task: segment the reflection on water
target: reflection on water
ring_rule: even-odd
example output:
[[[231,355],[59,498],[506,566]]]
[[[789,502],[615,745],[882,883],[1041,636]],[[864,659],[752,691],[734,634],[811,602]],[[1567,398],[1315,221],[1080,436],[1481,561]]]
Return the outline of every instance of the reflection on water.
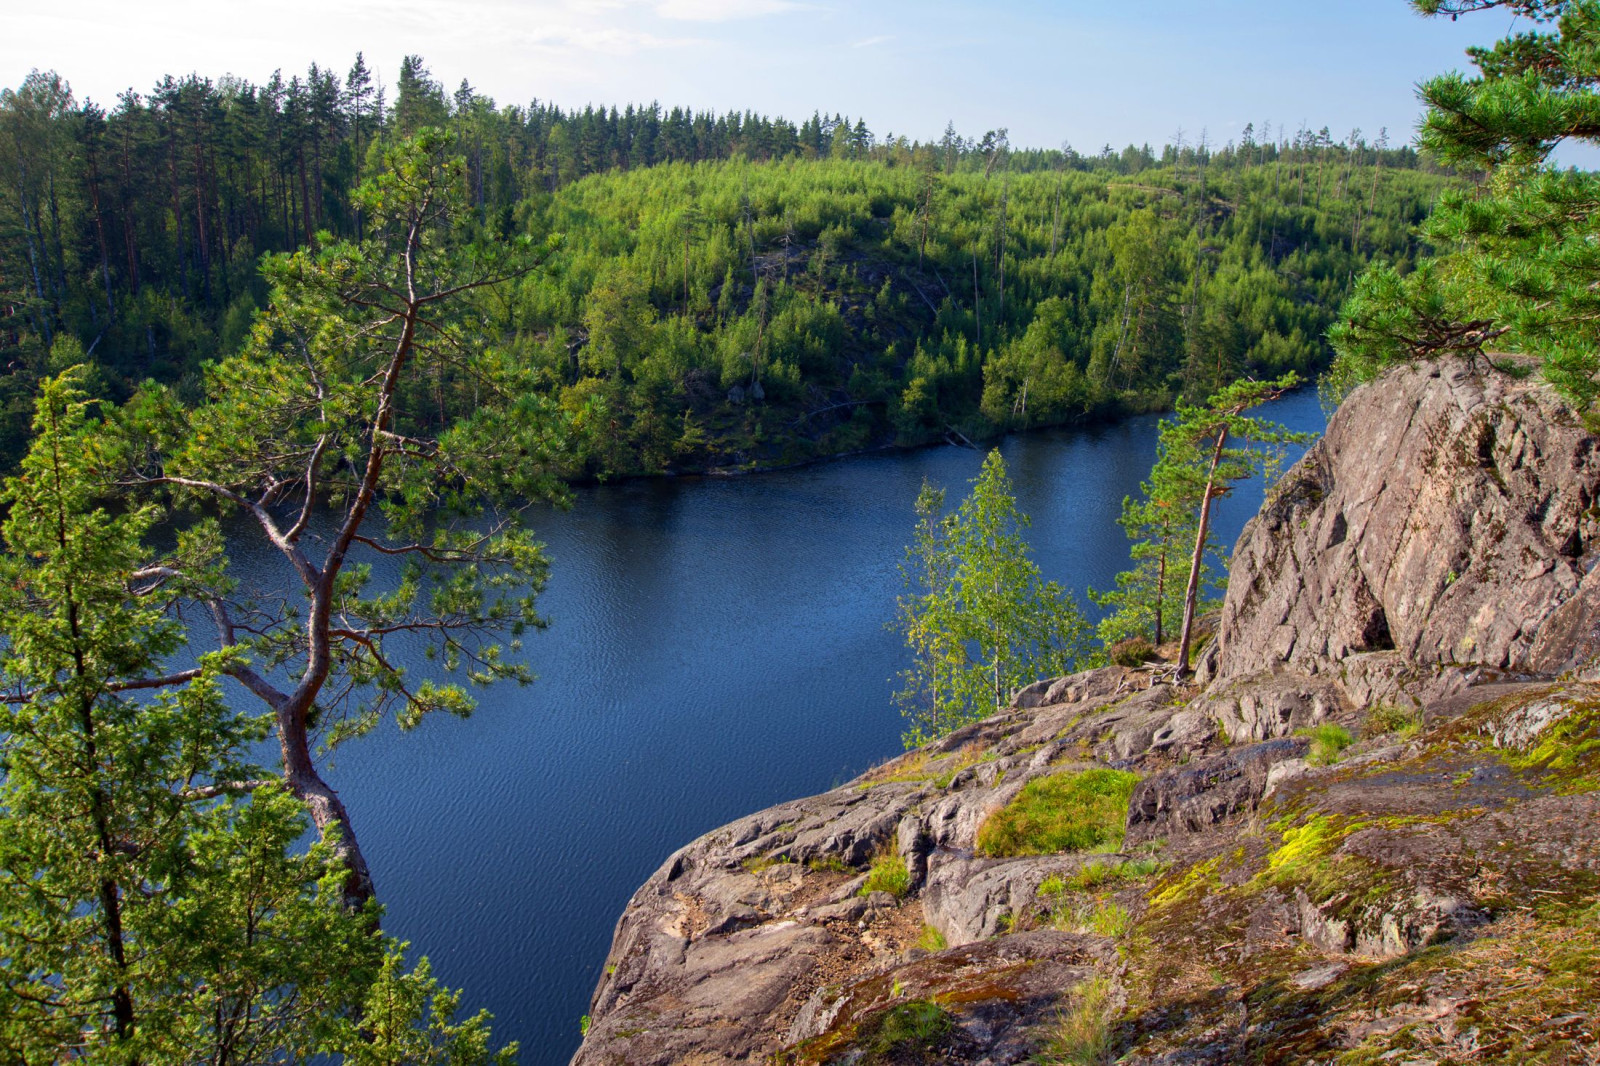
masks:
[[[979,471],[980,452],[945,448],[861,458],[750,478],[658,480],[582,489],[572,512],[534,515],[553,567],[540,605],[552,628],[527,638],[526,653],[540,677],[532,687],[489,689],[472,720],[432,720],[405,737],[387,729],[341,749],[329,777],[346,798],[387,910],[385,928],[430,956],[440,980],[466,989],[465,1010],[491,1009],[498,1039],[522,1041],[524,1064],[563,1064],[571,1054],[617,918],[630,894],[674,848],[725,822],[773,803],[827,789],[898,751],[902,724],[889,699],[904,658],[891,624],[916,495],[924,477],[947,489],[953,505]],[[1115,517],[1154,459],[1155,418],[1012,438],[1002,445],[1044,576],[1074,590],[1109,585],[1127,554]],[[1230,544],[1261,499],[1258,485],[1222,502],[1216,530]],[[1322,429],[1316,395],[1305,391],[1275,404],[1272,414],[1296,429]],[[277,561],[245,556],[235,562],[264,579]]]

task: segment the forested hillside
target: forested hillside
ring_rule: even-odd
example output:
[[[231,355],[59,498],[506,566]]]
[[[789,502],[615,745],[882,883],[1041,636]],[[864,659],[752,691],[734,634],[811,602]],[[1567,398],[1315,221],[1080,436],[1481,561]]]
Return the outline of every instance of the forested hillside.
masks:
[[[497,105],[465,84],[450,94],[411,56],[389,101],[360,58],[345,77],[324,68],[262,84],[167,77],[149,95],[122,94],[114,110],[75,100],[61,77],[38,73],[0,99],[0,462],[9,468],[23,446],[37,379],[89,356],[99,375],[90,388],[118,400],[148,377],[194,391],[200,364],[238,349],[267,293],[256,268],[261,254],[364,230],[347,190],[374,171],[383,146],[428,124],[453,133],[477,216],[460,238],[558,237],[558,250],[513,293],[481,302],[481,327],[531,361],[580,429],[573,476],[784,462],[878,444],[971,436],[1197,396],[1239,374],[1315,368],[1326,360],[1322,336],[1355,274],[1374,257],[1407,267],[1419,251],[1411,230],[1451,178],[1428,170],[1413,152],[1307,130],[1245,130],[1237,142],[1113,150],[1011,150],[1004,130],[925,143],[874,135],[863,120],[815,115],[800,124],[750,114]]]

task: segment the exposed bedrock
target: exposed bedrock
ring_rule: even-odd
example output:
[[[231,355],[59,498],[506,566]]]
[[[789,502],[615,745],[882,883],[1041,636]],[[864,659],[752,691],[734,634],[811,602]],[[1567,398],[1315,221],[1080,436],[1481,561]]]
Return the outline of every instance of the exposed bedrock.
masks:
[[[1175,686],[1165,665],[1099,668],[1023,688],[1009,710],[878,767],[843,787],[742,818],[679,849],[635,893],[619,921],[576,1064],[1023,1063],[1042,1053],[1063,1016],[1098,1018],[1115,1060],[1127,1064],[1271,1063],[1504,1061],[1585,1062],[1600,1034],[1600,584],[1599,455],[1574,415],[1542,385],[1442,366],[1397,372],[1352,394],[1306,457],[1287,473],[1240,539],[1216,638],[1201,650],[1198,685]],[[1138,774],[1119,835],[1097,851],[989,855],[979,845],[983,826],[1039,779],[1099,768]]]
[[[1383,664],[1362,663],[1363,696],[1393,695],[1384,689],[1432,684],[1436,677],[1395,678],[1396,673],[1474,667],[1549,675],[1592,668],[1600,647],[1600,578],[1593,574],[1600,524],[1593,509],[1600,486],[1600,458],[1593,438],[1551,390],[1537,382],[1474,374],[1459,362],[1399,370],[1353,393],[1331,420],[1326,434],[1280,482],[1237,545],[1219,633],[1218,679],[1228,681],[1287,667],[1309,674],[1338,672],[1353,655],[1398,652]]]

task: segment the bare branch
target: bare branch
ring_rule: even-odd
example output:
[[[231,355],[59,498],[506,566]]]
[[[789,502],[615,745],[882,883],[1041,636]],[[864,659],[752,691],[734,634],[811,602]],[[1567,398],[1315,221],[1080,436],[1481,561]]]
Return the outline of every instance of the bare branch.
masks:
[[[222,796],[249,792],[278,782],[273,779],[254,779],[250,780],[223,782],[205,786],[198,786],[184,789],[179,796],[186,801],[194,801],[218,798]]]
[[[175,485],[209,493],[229,501],[250,513],[265,532],[270,542],[288,558],[308,588],[315,587],[321,577],[320,573],[294,542],[287,540],[270,513],[263,507],[218,483],[173,475],[163,475],[150,479],[152,483]]]

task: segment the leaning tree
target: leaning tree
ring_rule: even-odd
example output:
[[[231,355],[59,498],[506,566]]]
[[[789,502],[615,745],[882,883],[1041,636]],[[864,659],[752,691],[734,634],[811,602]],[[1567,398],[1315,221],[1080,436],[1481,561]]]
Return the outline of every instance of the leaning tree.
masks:
[[[196,516],[186,541],[264,542],[283,568],[276,588],[248,590],[212,571],[197,573],[178,555],[154,563],[144,575],[182,587],[213,618],[221,647],[234,650],[227,673],[272,710],[286,782],[347,866],[346,899],[359,906],[375,894],[349,813],[319,770],[317,752],[370,730],[389,714],[407,729],[433,711],[467,715],[474,705],[464,684],[532,678],[513,652],[524,629],[542,624],[533,603],[546,575],[546,558],[517,515],[530,500],[565,500],[554,471],[564,435],[561,422],[534,387],[533,370],[487,340],[482,301],[492,288],[534,268],[541,254],[524,239],[504,240],[483,233],[464,192],[464,167],[445,132],[426,129],[386,151],[384,169],[353,195],[366,227],[361,241],[320,239],[300,251],[268,257],[261,266],[272,296],[241,351],[206,367],[201,402],[186,406],[171,390],[151,386],[121,411],[127,481],[137,490],[163,489]],[[420,646],[449,676],[415,680],[406,661]],[[374,562],[387,561],[385,580],[374,580]]]

